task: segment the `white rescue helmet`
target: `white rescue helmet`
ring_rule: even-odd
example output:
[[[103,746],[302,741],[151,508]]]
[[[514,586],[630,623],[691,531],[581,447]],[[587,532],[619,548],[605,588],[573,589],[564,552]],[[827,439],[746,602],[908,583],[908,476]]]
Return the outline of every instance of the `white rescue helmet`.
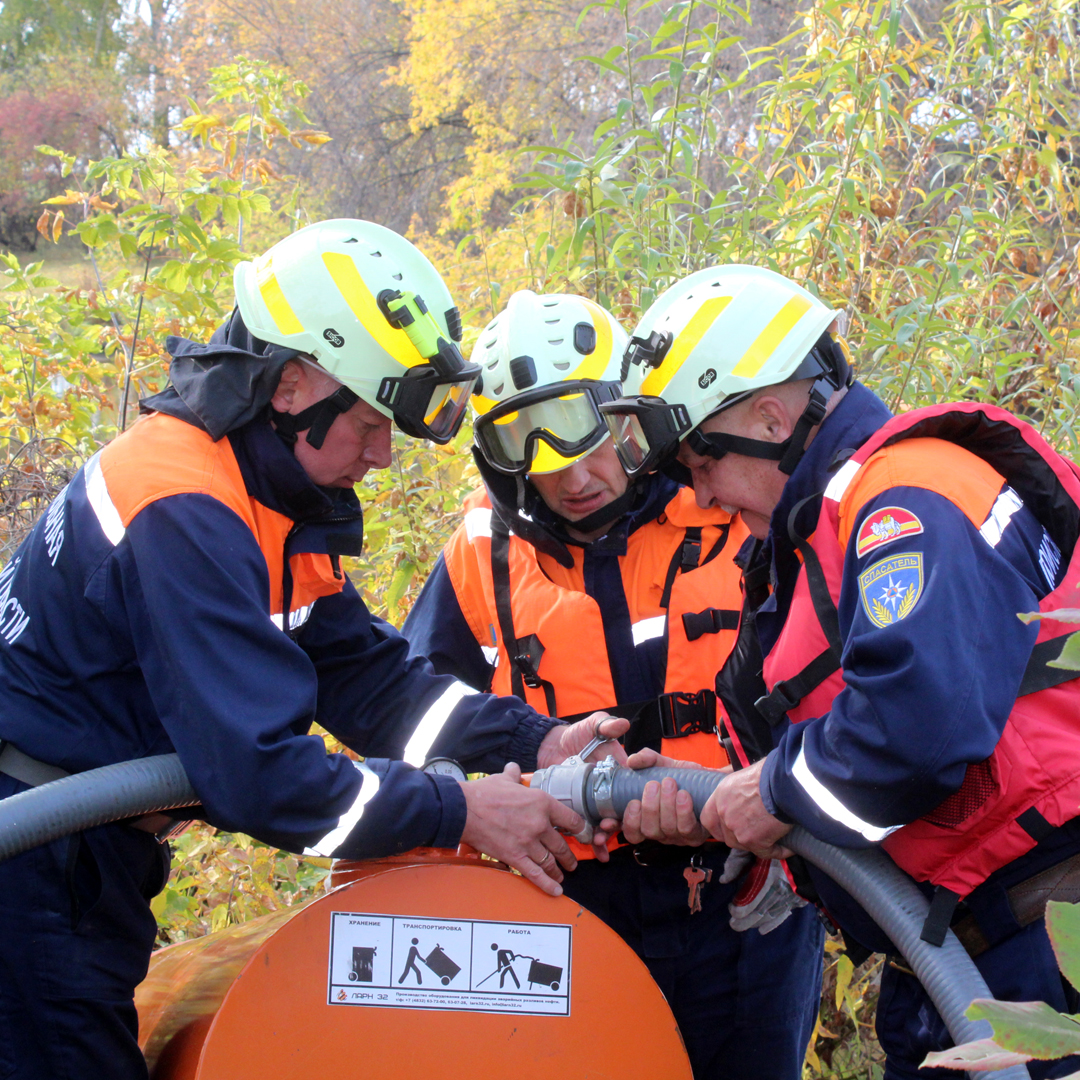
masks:
[[[461,337],[461,319],[443,280],[429,260],[409,241],[391,230],[366,220],[338,219],[314,223],[284,238],[256,260],[239,263],[233,272],[236,301],[242,320],[254,337],[309,355],[350,391],[412,435],[444,443],[453,438],[461,424],[478,370],[464,361],[456,343]],[[346,393],[342,403],[356,400]]]
[[[473,398],[475,443],[487,464],[505,474],[550,473],[564,469],[591,452],[609,436],[598,406],[620,396],[619,375],[628,335],[610,313],[586,297],[563,294],[540,295],[528,289],[512,294],[505,309],[482,330],[470,359],[482,370]]]
[[[825,333],[838,314],[799,284],[769,269],[734,264],[700,270],[668,288],[643,315],[625,354],[623,370],[624,397],[602,407],[625,469],[631,476],[656,469],[673,458],[681,441],[691,436],[694,450],[717,458],[730,451],[780,461],[782,470],[790,473],[803,450],[809,429],[821,420],[828,397],[852,378],[844,346]],[[763,387],[809,378],[816,379],[802,426],[785,445],[703,433],[696,430],[704,420],[744,400]]]

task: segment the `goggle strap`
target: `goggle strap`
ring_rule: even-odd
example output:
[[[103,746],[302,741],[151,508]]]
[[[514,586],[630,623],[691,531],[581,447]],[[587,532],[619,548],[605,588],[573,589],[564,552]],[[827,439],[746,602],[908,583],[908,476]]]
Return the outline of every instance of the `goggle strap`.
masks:
[[[692,450],[700,455],[719,459],[730,453],[766,460],[780,461],[784,456],[791,440],[775,443],[724,433],[704,433],[696,428],[686,440]]]

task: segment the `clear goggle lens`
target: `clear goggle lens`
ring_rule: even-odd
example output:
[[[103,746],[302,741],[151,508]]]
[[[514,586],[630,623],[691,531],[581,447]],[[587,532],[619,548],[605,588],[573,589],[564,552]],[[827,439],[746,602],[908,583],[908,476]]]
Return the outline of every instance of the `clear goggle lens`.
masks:
[[[605,418],[620,458],[626,470],[638,469],[645,461],[649,451],[649,441],[636,414],[622,413],[613,414],[608,413]]]
[[[475,380],[451,383],[438,383],[432,390],[423,418],[424,424],[436,438],[446,438],[455,432],[468,405]]]
[[[479,429],[484,449],[493,464],[504,469],[519,469],[528,464],[530,435],[534,444],[541,439],[556,450],[566,451],[571,459],[582,451],[590,440],[595,443],[604,432],[604,425],[590,396],[583,391],[543,400],[496,418]],[[536,456],[552,457],[543,453],[546,447],[536,447]],[[557,467],[562,467],[553,461],[545,461],[542,465]],[[562,459],[562,466],[569,464],[569,459]],[[533,461],[533,466],[542,467],[538,461]]]

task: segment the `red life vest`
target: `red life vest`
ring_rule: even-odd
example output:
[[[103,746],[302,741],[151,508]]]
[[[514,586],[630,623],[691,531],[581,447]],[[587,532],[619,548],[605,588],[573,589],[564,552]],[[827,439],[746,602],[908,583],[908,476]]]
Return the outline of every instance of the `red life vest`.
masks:
[[[1030,426],[1000,408],[974,403],[936,405],[896,417],[879,430],[838,471],[826,489],[815,533],[801,549],[804,558],[785,625],[764,666],[769,710],[797,722],[826,714],[843,685],[837,615],[845,551],[861,508],[880,493],[898,485],[925,488],[951,499],[979,529],[1005,481],[1013,488],[1049,532],[1069,562],[1062,583],[1038,605],[1043,613],[1075,605],[1080,576],[1080,469],[1051,448]],[[931,813],[890,833],[882,844],[898,864],[914,877],[965,897],[995,871],[1023,855],[1052,830],[1080,813],[1080,680],[1076,673],[1045,666],[1060,653],[1064,638],[1080,626],[1041,619],[1038,638],[1017,699],[994,753],[986,761],[969,764],[963,786]]]
[[[267,563],[270,602],[267,614],[281,627],[283,620],[284,545],[294,520],[261,504],[248,493],[229,439],[213,440],[210,435],[192,425],[168,415],[157,413],[141,417],[132,428],[108,444],[87,467],[86,481],[88,497],[109,538],[116,543],[133,518],[149,503],[175,494],[200,493],[215,498],[234,511],[251,530]],[[303,621],[316,599],[342,591],[344,578],[326,554],[306,553],[293,555],[289,561],[292,583],[289,623],[293,629]]]

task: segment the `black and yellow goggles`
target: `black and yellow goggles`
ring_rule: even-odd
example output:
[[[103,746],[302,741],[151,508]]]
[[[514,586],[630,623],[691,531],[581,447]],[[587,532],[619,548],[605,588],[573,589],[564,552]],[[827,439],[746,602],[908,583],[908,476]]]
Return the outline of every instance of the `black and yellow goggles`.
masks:
[[[474,388],[481,372],[478,365],[467,365],[453,376],[442,375],[432,365],[426,364],[412,368],[404,376],[383,378],[377,394],[377,401],[390,409],[399,428],[409,435],[444,444],[454,438],[461,426]]]
[[[477,417],[474,427],[475,442],[486,460],[495,470],[512,475],[534,472],[547,473],[567,467],[607,437],[607,428],[600,411],[601,405],[616,398],[622,389],[617,381],[578,380],[539,387],[526,391],[496,405]]]

